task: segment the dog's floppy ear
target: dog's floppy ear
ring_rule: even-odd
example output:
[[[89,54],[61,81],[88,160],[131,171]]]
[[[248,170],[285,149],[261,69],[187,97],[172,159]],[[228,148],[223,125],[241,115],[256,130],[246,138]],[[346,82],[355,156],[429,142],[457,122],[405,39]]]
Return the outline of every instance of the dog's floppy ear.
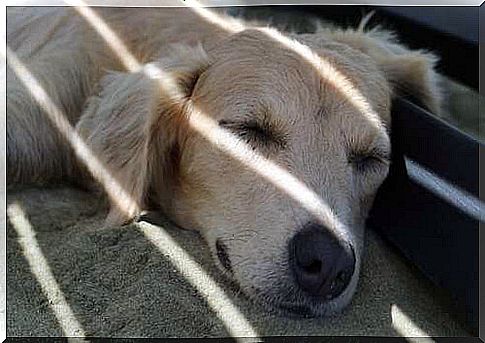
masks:
[[[191,48],[174,47],[171,55],[146,65],[140,71],[132,73],[115,72],[105,76],[100,83],[100,94],[90,99],[88,105],[77,126],[78,131],[95,157],[109,174],[101,183],[109,197],[111,206],[107,221],[111,224],[120,224],[132,219],[147,205],[150,185],[155,177],[159,183],[173,167],[171,163],[175,157],[171,150],[180,149],[176,145],[180,135],[184,132],[183,126],[186,121],[186,109],[199,75],[208,65],[208,59],[201,46]]]
[[[439,77],[435,70],[438,59],[436,56],[429,52],[421,50],[412,50],[399,43],[392,33],[378,27],[368,31],[358,30],[350,30],[336,31],[329,34],[333,40],[346,44],[363,52],[371,57],[377,64],[384,73],[392,87],[394,94],[411,98],[411,99],[432,112],[437,113],[441,112],[442,100],[442,91],[439,86]]]

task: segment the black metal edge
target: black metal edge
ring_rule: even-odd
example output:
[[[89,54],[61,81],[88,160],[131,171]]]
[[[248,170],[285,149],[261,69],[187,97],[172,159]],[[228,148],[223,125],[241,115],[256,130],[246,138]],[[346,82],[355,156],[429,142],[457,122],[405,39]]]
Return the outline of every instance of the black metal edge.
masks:
[[[434,172],[441,177],[451,182],[474,196],[479,197],[479,150],[484,145],[471,136],[463,132],[434,115],[404,99],[395,99],[393,106],[393,116],[394,126],[392,135],[395,135],[404,154]]]

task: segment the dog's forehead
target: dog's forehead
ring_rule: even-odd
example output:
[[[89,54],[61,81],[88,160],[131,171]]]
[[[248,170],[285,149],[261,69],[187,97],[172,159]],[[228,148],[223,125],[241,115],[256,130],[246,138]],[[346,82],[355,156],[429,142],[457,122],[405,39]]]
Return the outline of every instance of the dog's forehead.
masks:
[[[286,45],[273,37],[265,31],[250,29],[233,35],[211,51],[213,65],[208,75],[205,91],[226,102],[223,107],[232,110],[240,106],[246,115],[251,115],[252,111],[244,111],[248,103],[264,104],[258,108],[264,108],[272,116],[279,116],[283,113],[288,120],[295,115],[300,119],[309,118],[308,114],[315,118],[317,123],[326,122],[345,113],[353,119],[348,125],[362,125],[366,120],[362,107],[362,103],[376,113],[377,119],[387,123],[389,119],[390,93],[387,82],[373,61],[345,45],[320,37],[302,39],[300,43],[297,35],[287,39],[299,42],[293,45]],[[311,52],[310,58],[305,54]]]
[[[220,62],[229,61],[253,61],[257,62],[251,67],[256,68],[271,66],[283,66],[290,67],[296,65],[303,72],[304,72],[315,68],[302,57],[301,51],[297,50],[290,44],[294,39],[280,35],[276,36],[271,34],[272,30],[247,29],[231,36],[212,49],[211,54],[214,60]]]

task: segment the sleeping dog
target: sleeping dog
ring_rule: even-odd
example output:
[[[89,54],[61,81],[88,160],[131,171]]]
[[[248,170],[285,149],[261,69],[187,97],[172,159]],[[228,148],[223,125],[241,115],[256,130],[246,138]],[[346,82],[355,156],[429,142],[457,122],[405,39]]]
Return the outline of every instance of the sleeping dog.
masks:
[[[7,184],[67,182],[103,189],[111,205],[107,220],[113,225],[130,221],[146,209],[159,209],[179,226],[199,231],[210,247],[216,264],[239,285],[244,293],[273,310],[286,314],[327,315],[337,312],[348,304],[356,289],[361,262],[365,219],[377,190],[388,173],[390,158],[390,113],[392,97],[406,92],[434,112],[440,111],[440,93],[436,83],[435,57],[427,52],[408,50],[384,30],[345,30],[320,28],[313,34],[289,34],[198,8],[50,8],[8,8],[7,129]]]

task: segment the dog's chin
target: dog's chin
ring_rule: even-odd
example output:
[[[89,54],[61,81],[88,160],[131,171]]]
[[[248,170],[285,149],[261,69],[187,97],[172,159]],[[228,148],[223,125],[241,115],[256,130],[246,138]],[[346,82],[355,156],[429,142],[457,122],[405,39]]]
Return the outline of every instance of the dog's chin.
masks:
[[[309,301],[287,302],[279,300],[263,299],[260,297],[254,297],[249,295],[253,302],[257,303],[263,307],[267,313],[281,317],[298,319],[303,318],[312,318],[336,316],[342,313],[346,309],[350,299],[344,302],[339,302],[339,299],[335,299],[335,301],[316,303]]]
[[[253,287],[249,290],[242,289],[242,292],[255,303],[261,305],[269,314],[273,314],[281,317],[294,318],[330,317],[339,315],[348,307],[356,290],[355,286],[356,282],[352,282],[342,295],[334,299],[327,301],[308,295],[301,291],[298,292],[298,296],[293,299],[285,299],[285,297],[277,294],[266,294],[263,292],[254,292]]]
[[[269,311],[279,316],[292,318],[296,318],[329,317],[341,314],[347,307],[351,300],[351,296],[346,300],[338,298],[332,301],[315,303],[314,301],[284,302],[274,302],[262,301],[263,306]]]

